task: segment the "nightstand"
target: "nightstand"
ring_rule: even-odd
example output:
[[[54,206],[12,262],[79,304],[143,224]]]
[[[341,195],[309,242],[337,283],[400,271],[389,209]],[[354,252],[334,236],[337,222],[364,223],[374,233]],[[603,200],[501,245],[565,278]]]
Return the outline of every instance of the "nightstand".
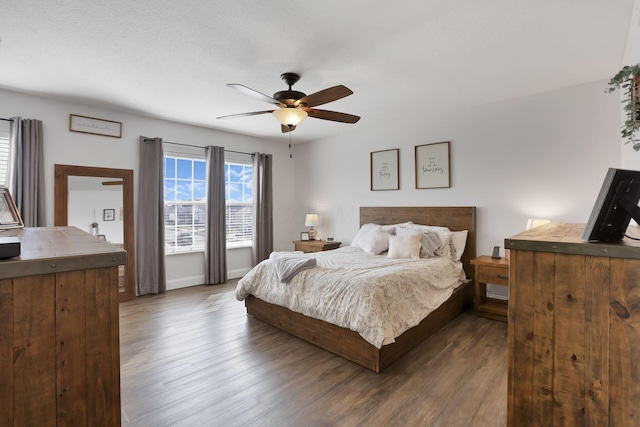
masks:
[[[502,321],[507,322],[508,310],[508,301],[489,297],[486,296],[486,289],[488,284],[504,286],[508,288],[509,282],[509,261],[503,258],[499,259],[493,259],[489,256],[481,256],[470,261],[475,267],[475,305],[478,316],[480,316]]]
[[[323,240],[315,240],[303,241],[297,240],[299,241],[293,241],[295,247],[295,251],[302,251],[306,253],[313,252],[318,252],[336,249],[340,247],[341,242],[327,242]]]

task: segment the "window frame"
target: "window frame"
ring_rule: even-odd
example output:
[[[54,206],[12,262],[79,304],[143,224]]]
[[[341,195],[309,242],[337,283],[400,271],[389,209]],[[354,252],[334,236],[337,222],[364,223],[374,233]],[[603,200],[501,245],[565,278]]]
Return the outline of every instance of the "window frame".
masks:
[[[184,159],[194,161],[199,161],[206,162],[202,149],[186,147],[181,147],[181,150],[171,150],[165,149],[163,161],[163,165],[166,165],[166,158]],[[175,245],[167,245],[167,239],[165,234],[165,255],[174,255],[179,254],[205,252],[204,242],[201,247],[192,245],[188,246],[181,246],[177,244],[178,238],[174,239]],[[241,165],[251,167],[253,175],[253,164],[251,155],[247,154],[225,152],[225,168],[229,165]],[[166,235],[167,231],[167,207],[171,204],[179,204],[197,206],[204,205],[206,210],[206,193],[205,198],[200,201],[189,201],[185,202],[177,201],[164,201],[165,212],[164,223]],[[253,245],[252,234],[250,239],[237,242],[231,242],[227,239],[226,250],[250,247]],[[250,231],[253,227],[253,192],[251,187],[251,203],[242,202],[242,206],[251,208],[251,213],[249,218],[251,225]],[[227,202],[227,189],[228,181],[226,173],[225,175],[225,209],[228,214],[230,205]],[[195,230],[196,224],[192,218],[191,228],[192,226],[191,236],[194,240],[196,231]],[[166,195],[166,181],[167,171],[165,170],[163,174],[163,189]],[[227,232],[229,225],[229,217],[227,214],[225,229]],[[176,177],[170,179],[177,181],[181,178]],[[237,202],[231,206],[239,206]],[[194,178],[192,169],[192,183]],[[243,229],[246,227],[243,220]]]
[[[197,215],[193,214],[197,205],[203,207],[206,215],[206,192],[203,198],[199,200],[184,201],[178,200],[164,200],[165,253],[165,255],[170,255],[188,253],[197,253],[205,251],[204,240],[199,244],[194,244],[196,240],[198,229],[202,227],[203,239],[206,232],[206,224],[199,225],[196,221]],[[195,179],[194,172],[196,161],[205,162],[204,156],[201,153],[197,154],[189,152],[171,152],[165,151],[163,161],[164,170],[163,179],[163,188],[166,196],[167,186],[167,172],[166,168],[167,158],[176,159],[175,176],[171,178],[174,182],[183,181],[190,180],[192,185],[196,182],[207,182],[199,179]],[[173,245],[168,245],[167,233],[167,229],[171,224],[167,224],[168,211],[168,207],[181,205],[184,206],[192,206],[191,215],[191,223],[187,225],[190,227],[190,231],[183,230],[182,233],[188,233],[192,244],[184,245],[179,244],[181,237],[181,232],[178,228],[179,218],[179,214],[176,210],[175,215]],[[192,166],[191,177],[187,179],[178,177],[177,174],[177,160],[186,160],[192,162]],[[186,239],[187,235],[182,237]]]

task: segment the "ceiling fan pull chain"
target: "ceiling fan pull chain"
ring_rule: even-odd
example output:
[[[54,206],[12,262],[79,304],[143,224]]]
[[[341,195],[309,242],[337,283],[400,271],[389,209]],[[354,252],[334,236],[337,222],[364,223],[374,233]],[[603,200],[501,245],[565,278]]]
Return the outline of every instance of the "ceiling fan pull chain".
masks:
[[[289,132],[289,151],[290,159],[292,159],[292,132]]]

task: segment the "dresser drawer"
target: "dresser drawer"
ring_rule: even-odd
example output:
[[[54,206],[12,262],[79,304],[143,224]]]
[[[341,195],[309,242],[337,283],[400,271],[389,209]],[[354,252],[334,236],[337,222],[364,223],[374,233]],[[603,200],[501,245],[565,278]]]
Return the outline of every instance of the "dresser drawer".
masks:
[[[499,267],[487,266],[482,265],[475,267],[479,269],[478,274],[480,282],[501,285],[508,286],[508,269],[503,268]]]

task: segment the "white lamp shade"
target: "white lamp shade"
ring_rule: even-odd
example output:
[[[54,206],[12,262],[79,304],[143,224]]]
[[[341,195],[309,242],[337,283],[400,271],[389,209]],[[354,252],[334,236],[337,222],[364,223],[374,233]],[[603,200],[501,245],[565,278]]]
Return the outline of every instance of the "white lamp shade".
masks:
[[[296,108],[282,108],[273,111],[273,115],[282,125],[287,126],[296,126],[304,120],[308,115],[306,111]]]
[[[532,218],[527,220],[526,230],[527,228],[527,230],[543,225],[550,223],[550,220],[546,219],[534,219]]]
[[[305,220],[305,226],[311,226],[309,227],[317,226],[319,223],[319,219],[317,214],[307,214]]]

